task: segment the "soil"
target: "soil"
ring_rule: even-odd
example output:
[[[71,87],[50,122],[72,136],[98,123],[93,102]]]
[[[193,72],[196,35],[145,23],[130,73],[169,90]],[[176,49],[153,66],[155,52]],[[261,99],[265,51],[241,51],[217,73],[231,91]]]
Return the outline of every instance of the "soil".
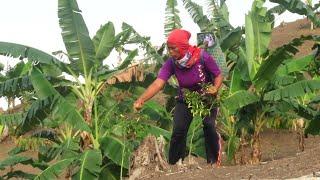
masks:
[[[295,38],[297,38],[301,36],[302,35],[306,36],[309,35],[320,35],[320,28],[317,28],[313,30],[310,30],[310,21],[306,19],[300,19],[290,23],[283,23],[277,27],[272,31],[272,36],[269,48],[273,50],[283,45],[288,43]],[[301,57],[302,57],[311,53],[312,52],[312,48],[314,44],[310,41],[305,41],[299,48],[298,47],[299,51],[295,56],[296,58]]]
[[[178,165],[170,166],[169,170],[162,172],[157,172],[149,167],[149,173],[140,179],[172,180],[199,179],[281,179],[296,178],[307,175],[313,178],[319,175],[320,169],[320,136],[310,136],[305,139],[305,151],[303,152],[299,151],[298,144],[298,136],[296,132],[287,130],[265,130],[261,135],[262,157],[262,162],[257,165],[230,165],[225,160],[226,158],[224,153],[223,156],[222,167],[212,167],[207,165],[205,160],[201,158],[194,158],[196,162],[188,166],[188,159],[185,160],[184,165]],[[250,151],[248,148],[247,155],[249,156]]]
[[[8,152],[14,148],[15,147],[16,147],[14,142],[12,140],[8,139],[6,139],[6,140],[0,143],[0,161],[2,161],[6,158],[8,157]],[[35,174],[42,172],[40,170],[28,165],[18,164],[12,168],[12,170],[17,171],[15,170],[20,170],[24,172]],[[35,158],[37,157],[37,153],[32,151],[29,151],[19,154],[19,156],[23,156],[28,157]],[[11,170],[8,166],[5,170],[0,170],[0,177],[5,174]]]

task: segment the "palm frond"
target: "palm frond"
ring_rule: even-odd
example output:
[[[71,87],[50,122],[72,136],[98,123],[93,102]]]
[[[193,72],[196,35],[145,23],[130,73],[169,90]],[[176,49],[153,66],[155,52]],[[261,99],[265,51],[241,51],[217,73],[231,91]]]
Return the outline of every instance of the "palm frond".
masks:
[[[20,163],[23,164],[29,164],[33,162],[32,158],[23,156],[13,155],[15,156],[10,156],[2,161],[0,163],[0,170],[4,170],[6,168],[4,167],[13,166]]]
[[[210,23],[210,21],[207,16],[204,15],[202,7],[194,2],[193,2],[190,0],[182,0],[184,5],[184,6],[187,10],[191,16],[194,22],[199,26],[201,31],[206,31],[208,26]]]
[[[76,1],[72,0],[58,0],[58,11],[59,23],[62,30],[62,35],[65,46],[68,52],[68,54],[71,58],[70,60],[77,64],[80,71],[86,76],[88,75],[90,71],[93,67],[95,62],[95,49],[92,41],[89,35],[89,33],[83,18],[81,14],[81,10],[80,10]]]
[[[181,22],[179,15],[179,10],[175,7],[177,7],[177,0],[167,0],[166,5],[165,20],[164,29],[165,33],[165,37],[167,37],[168,33],[175,29],[181,28],[182,27]]]
[[[313,9],[309,6],[306,5],[306,4],[299,0],[270,0],[270,2],[276,3],[281,5],[283,6],[289,11],[293,13],[297,13],[298,14],[307,16],[314,24],[318,26],[320,25],[320,21]]]
[[[52,95],[54,96],[49,96],[45,98],[41,99],[38,99],[33,102],[32,103],[30,107],[25,114],[23,120],[21,124],[20,133],[22,133],[28,131],[36,125],[39,124],[41,124],[44,119],[48,117],[48,115],[52,112],[53,108],[53,105],[57,102],[59,97]]]
[[[293,59],[288,60],[284,65],[280,66],[279,67],[276,72],[276,74],[281,75],[287,75],[294,72],[300,72],[306,70],[307,70],[308,65],[314,60],[314,56],[313,55],[309,55],[301,58]]]
[[[277,14],[280,15],[286,11],[286,8],[285,7],[281,5],[276,5],[278,6],[275,6],[269,9],[268,12],[273,14]]]
[[[126,147],[124,142],[121,140],[115,137],[110,136],[106,136],[102,138],[100,146],[104,155],[108,157],[110,159],[115,163],[120,166],[122,166],[127,169],[129,168],[129,159],[131,151],[130,151],[128,147]]]
[[[35,63],[38,63],[50,65],[54,65],[59,67],[63,67],[63,63],[56,58],[52,56],[51,55],[37,49],[27,46],[19,44],[12,43],[6,42],[0,42],[0,55],[9,56],[9,57],[18,58],[21,60],[25,58]]]
[[[33,174],[27,173],[20,170],[15,170],[17,171],[13,171],[6,173],[8,174],[6,174],[2,176],[6,179],[34,179],[35,175]]]
[[[292,58],[298,51],[297,47],[301,45],[304,41],[309,40],[316,40],[320,37],[314,36],[301,36],[300,38],[296,38],[294,39],[289,43],[283,46],[278,48],[263,62],[255,76],[253,80],[255,85],[260,88],[266,84],[269,80],[271,80],[277,70],[279,66],[284,60]]]
[[[148,59],[152,59],[156,61],[157,63],[161,63],[163,60],[162,56],[158,53],[158,49],[157,49],[151,44],[150,39],[149,37],[144,37],[139,34],[132,26],[126,23],[123,23],[122,26],[123,31],[132,32],[128,35],[131,36],[127,39],[127,43],[129,44],[132,43],[136,43],[141,44],[142,48],[146,51],[146,60]]]
[[[99,177],[101,162],[102,164],[102,156],[100,151],[96,150],[86,150],[82,155],[80,159],[81,163],[79,171],[75,174],[74,178],[79,180],[96,179]]]
[[[28,75],[25,75],[25,76],[13,78],[14,79],[9,79],[5,81],[0,83],[0,97],[6,96],[9,97],[19,97],[21,92],[34,90],[33,89],[33,87],[31,83],[30,79]]]
[[[305,80],[286,86],[280,88],[269,92],[265,94],[264,99],[264,100],[268,101],[271,100],[275,101],[283,99],[294,98],[296,97],[305,95],[306,93],[313,92],[320,89],[320,80]]]
[[[293,83],[297,80],[296,77],[292,76],[284,75],[286,76],[279,76],[275,75],[271,82],[271,84],[272,84],[278,88],[281,87],[286,86]]]
[[[112,22],[108,22],[108,23],[100,27],[100,28],[97,32],[94,38],[93,37],[93,42],[95,47],[97,62],[100,67],[102,64],[102,60],[109,56],[114,47],[115,41],[114,43],[115,35],[115,31],[114,26]]]
[[[212,20],[211,18],[212,27],[216,29],[211,29],[210,31],[216,30],[217,31],[216,35],[220,38],[224,37],[229,31],[233,29],[233,28],[229,21],[229,13],[228,8],[224,1],[220,1],[220,3],[217,2],[217,0],[208,0],[209,12],[211,14]]]
[[[33,179],[37,180],[56,179],[59,179],[59,175],[75,160],[72,158],[68,158],[70,159],[63,159],[59,161],[56,162],[40,173]]]
[[[58,118],[67,122],[72,126],[77,129],[82,130],[89,132],[91,132],[90,128],[89,127],[86,123],[85,121],[76,108],[71,104],[55,90],[48,80],[44,78],[43,74],[36,68],[33,68],[32,72],[31,73],[31,81],[38,97],[42,100],[52,96],[54,97],[54,101],[50,106],[54,109],[53,111],[57,117]]]
[[[249,92],[244,90],[242,90],[235,92],[235,93],[223,100],[223,106],[231,112],[231,113],[235,111],[240,108],[245,106],[256,102],[259,101],[259,98],[255,95]]]

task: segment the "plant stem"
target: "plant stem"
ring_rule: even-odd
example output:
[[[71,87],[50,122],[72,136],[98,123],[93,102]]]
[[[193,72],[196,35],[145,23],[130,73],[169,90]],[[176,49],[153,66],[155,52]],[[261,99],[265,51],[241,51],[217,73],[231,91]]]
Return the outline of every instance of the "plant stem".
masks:
[[[193,130],[192,135],[190,141],[190,143],[189,148],[190,146],[189,155],[189,163],[190,163],[192,148],[192,144],[194,136],[196,130],[200,127],[201,123],[198,123],[194,129]]]
[[[98,119],[97,108],[97,104],[95,100],[94,102],[94,112],[95,110],[94,114],[95,118],[94,116],[95,124],[95,139],[98,140],[99,140],[99,133],[98,129],[99,131],[98,124]]]
[[[123,170],[124,156],[126,145],[125,147],[126,140],[125,142],[126,138],[126,131],[127,129],[125,125],[124,130],[124,143],[122,144],[124,144],[122,152],[121,166],[120,173],[120,179],[122,180],[123,178]],[[124,122],[124,119],[123,120]]]

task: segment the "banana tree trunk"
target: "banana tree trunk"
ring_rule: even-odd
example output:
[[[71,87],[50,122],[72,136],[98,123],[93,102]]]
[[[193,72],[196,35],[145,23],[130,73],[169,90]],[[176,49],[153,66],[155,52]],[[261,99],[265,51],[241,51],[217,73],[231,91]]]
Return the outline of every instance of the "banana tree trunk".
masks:
[[[88,125],[91,126],[92,120],[92,108],[93,104],[90,100],[89,102],[84,104],[83,107],[84,105],[84,118]],[[90,134],[84,131],[80,134],[82,143],[81,144],[82,149],[88,149],[92,147],[92,143],[91,139]]]
[[[5,125],[1,127],[0,130],[0,142],[1,142],[7,139],[9,135],[9,130],[8,126]]]
[[[260,132],[255,132],[253,136],[252,151],[252,158],[251,160],[252,164],[258,164],[261,160],[262,153],[261,152],[260,136]]]
[[[305,143],[304,140],[304,132],[305,122],[303,118],[301,118],[294,121],[295,127],[295,129],[298,135],[299,143],[299,149],[302,153],[304,150]]]
[[[301,130],[300,128],[298,133],[299,139],[299,149],[302,153],[304,150],[305,144],[304,137],[304,133],[303,129]]]

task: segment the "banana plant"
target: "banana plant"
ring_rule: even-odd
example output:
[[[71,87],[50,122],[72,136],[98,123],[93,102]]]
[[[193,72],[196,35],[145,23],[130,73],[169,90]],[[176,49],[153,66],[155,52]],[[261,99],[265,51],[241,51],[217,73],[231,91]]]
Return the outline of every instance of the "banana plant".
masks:
[[[319,89],[319,80],[305,80],[297,79],[277,87],[272,80],[274,77],[278,77],[277,70],[284,63],[289,63],[293,56],[298,52],[297,47],[301,45],[304,41],[309,40],[316,42],[319,40],[319,36],[304,36],[295,39],[283,46],[278,48],[272,52],[268,49],[273,25],[267,13],[267,9],[263,7],[264,1],[260,0],[253,1],[252,10],[246,15],[245,38],[245,47],[240,47],[240,59],[234,69],[230,88],[231,95],[224,100],[224,105],[229,110],[237,110],[245,105],[252,104],[250,112],[254,112],[251,121],[254,130],[252,142],[252,162],[256,163],[260,161],[261,155],[259,135],[262,128],[266,120],[264,120],[268,113],[268,109],[272,106],[274,102],[281,101],[285,99],[295,98],[304,95],[309,92],[314,92]],[[245,96],[235,96],[241,92],[250,93],[251,98],[243,99],[241,98]]]
[[[101,122],[97,115],[97,100],[105,86],[109,86],[104,82],[109,78],[125,69],[138,54],[138,49],[127,51],[124,47],[125,44],[135,44],[140,43],[145,45],[147,51],[156,54],[157,50],[149,43],[147,38],[141,36],[129,25],[124,23],[123,27],[123,31],[116,35],[113,24],[109,22],[101,27],[93,38],[91,38],[76,1],[70,0],[58,0],[58,11],[59,23],[62,30],[62,37],[67,51],[65,54],[69,63],[64,63],[54,56],[28,46],[4,42],[0,42],[0,54],[13,57],[27,60],[31,66],[24,76],[14,79],[10,79],[0,84],[1,90],[1,96],[5,96],[11,93],[16,95],[20,92],[30,92],[33,97],[30,108],[21,114],[15,114],[15,117],[19,117],[21,120],[19,124],[19,134],[23,134],[27,131],[31,130],[36,127],[45,127],[46,123],[54,121],[68,123],[74,131],[79,131],[76,137],[81,146],[70,147],[69,145],[66,149],[72,148],[74,152],[70,156],[64,157],[58,153],[53,157],[57,159],[55,164],[50,165],[39,174],[35,179],[56,178],[66,167],[76,170],[71,176],[81,179],[95,179],[99,177],[100,172],[107,172],[109,167],[102,163],[102,159],[108,159],[107,163],[128,168],[128,150],[122,140],[109,134],[100,133],[99,129]],[[114,49],[128,54],[120,66],[111,69],[103,65],[103,60],[105,60]],[[9,116],[1,116],[1,122],[9,120],[14,120],[14,115]],[[124,161],[119,161],[119,154],[117,153],[119,148],[123,149],[121,157],[126,157]],[[62,72],[66,73],[72,76],[72,80],[64,78]]]

